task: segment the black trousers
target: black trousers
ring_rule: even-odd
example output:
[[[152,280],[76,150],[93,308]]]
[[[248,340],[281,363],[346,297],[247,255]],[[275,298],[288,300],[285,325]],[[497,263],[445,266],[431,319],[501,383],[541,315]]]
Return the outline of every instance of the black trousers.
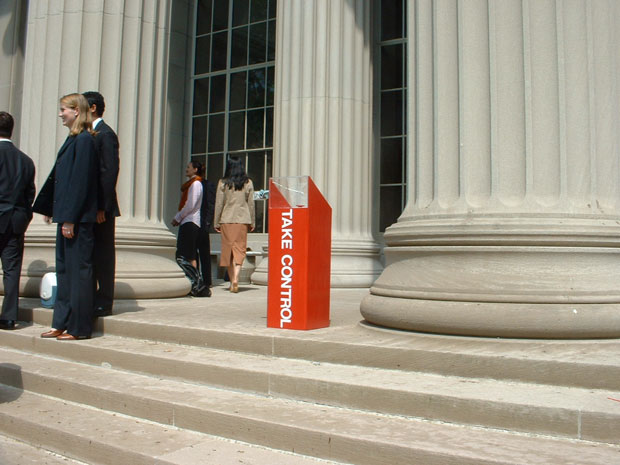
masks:
[[[23,256],[24,240],[24,234],[14,234],[11,224],[9,224],[4,234],[0,235],[0,255],[2,266],[3,275],[4,295],[0,317],[1,320],[17,320],[18,316],[18,309],[19,287]]]
[[[63,238],[60,223],[57,228],[56,251],[57,298],[54,307],[52,323],[53,328],[66,331],[72,336],[90,336],[92,332],[94,309],[94,296],[93,253],[94,242],[93,223],[80,223],[74,225],[74,237],[70,239]]]
[[[187,222],[180,225],[177,240],[177,244],[176,257],[182,257],[189,261],[196,259],[197,247],[198,238],[199,238],[200,227],[192,222]]]
[[[112,309],[114,297],[115,277],[115,216],[106,212],[106,221],[100,224],[94,223],[94,242],[93,271],[96,284],[95,304],[95,308],[102,307],[105,309]]]
[[[209,231],[201,227],[198,235],[197,246],[199,257],[199,270],[202,276],[204,284],[207,286],[212,286],[211,262],[210,251],[210,237],[208,232]]]

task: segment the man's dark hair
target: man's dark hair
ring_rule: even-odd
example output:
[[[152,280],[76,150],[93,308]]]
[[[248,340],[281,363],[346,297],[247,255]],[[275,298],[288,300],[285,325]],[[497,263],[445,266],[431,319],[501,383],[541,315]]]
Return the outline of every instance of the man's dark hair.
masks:
[[[105,102],[103,96],[99,92],[93,91],[89,91],[82,94],[87,100],[90,107],[95,104],[97,116],[102,117],[105,110]]]
[[[9,139],[11,138],[14,126],[14,121],[13,117],[8,113],[0,110],[0,137]]]

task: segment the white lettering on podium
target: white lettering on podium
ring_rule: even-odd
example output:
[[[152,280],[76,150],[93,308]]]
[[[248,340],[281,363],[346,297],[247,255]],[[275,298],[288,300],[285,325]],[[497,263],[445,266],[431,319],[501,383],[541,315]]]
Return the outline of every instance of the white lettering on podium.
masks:
[[[293,210],[291,209],[287,212],[282,212],[282,226],[281,249],[292,249],[292,239],[293,239],[291,227],[293,223]]]
[[[292,267],[293,263],[293,257],[287,254],[282,256],[281,261],[282,266],[281,271],[280,308],[280,328],[283,328],[285,324],[290,324],[293,316],[292,303],[292,280],[294,271]],[[293,238],[292,226],[293,224],[293,208],[282,213],[282,225],[281,248],[292,250]]]

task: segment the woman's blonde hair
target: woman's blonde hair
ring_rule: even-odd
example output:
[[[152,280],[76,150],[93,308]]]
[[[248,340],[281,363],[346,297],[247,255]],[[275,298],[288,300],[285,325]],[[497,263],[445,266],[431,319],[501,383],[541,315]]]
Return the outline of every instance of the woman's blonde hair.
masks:
[[[93,121],[87,99],[81,94],[77,93],[74,93],[63,96],[60,100],[61,105],[71,109],[78,110],[78,114],[70,129],[70,135],[75,136],[86,130],[92,134],[94,134],[92,127],[92,121]]]

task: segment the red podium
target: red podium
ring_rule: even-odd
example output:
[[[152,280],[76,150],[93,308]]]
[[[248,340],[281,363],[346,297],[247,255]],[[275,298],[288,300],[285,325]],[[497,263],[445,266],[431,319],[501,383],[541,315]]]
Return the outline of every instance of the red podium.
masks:
[[[309,176],[274,178],[270,179],[269,198],[268,306],[267,327],[274,328],[305,330],[329,327],[331,249],[331,208]]]

